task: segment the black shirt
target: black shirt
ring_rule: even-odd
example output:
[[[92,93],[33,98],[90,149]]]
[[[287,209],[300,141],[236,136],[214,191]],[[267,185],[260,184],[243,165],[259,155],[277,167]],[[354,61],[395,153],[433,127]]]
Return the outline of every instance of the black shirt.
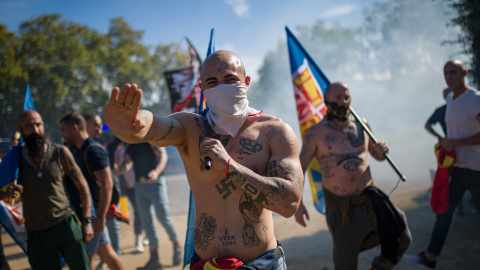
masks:
[[[133,162],[133,166],[137,182],[140,177],[147,177],[147,175],[150,171],[155,169],[157,165],[157,157],[153,151],[152,146],[148,143],[141,143],[137,144],[129,144],[126,150],[126,154],[128,154]]]
[[[445,135],[447,134],[446,127],[445,115],[446,113],[446,104],[442,106],[437,108],[427,121],[428,124],[432,125],[438,122],[440,124]]]
[[[80,150],[74,145],[70,147],[77,164],[81,170],[89,186],[93,201],[95,209],[98,209],[99,199],[99,194],[100,186],[97,182],[93,173],[95,171],[101,170],[109,166],[109,161],[108,156],[105,150],[98,145],[93,139],[89,138],[84,142]],[[95,144],[90,147],[88,147],[92,144]]]

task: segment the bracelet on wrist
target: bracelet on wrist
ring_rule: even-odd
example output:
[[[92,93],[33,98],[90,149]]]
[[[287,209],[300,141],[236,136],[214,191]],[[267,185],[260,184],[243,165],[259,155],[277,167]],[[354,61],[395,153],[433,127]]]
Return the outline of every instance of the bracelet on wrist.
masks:
[[[226,170],[225,168],[224,171],[226,175],[226,177],[229,177],[228,171],[231,158],[232,157],[229,157],[229,161],[228,159]]]
[[[84,221],[82,222],[88,223],[92,223],[92,217],[86,217],[82,219]]]

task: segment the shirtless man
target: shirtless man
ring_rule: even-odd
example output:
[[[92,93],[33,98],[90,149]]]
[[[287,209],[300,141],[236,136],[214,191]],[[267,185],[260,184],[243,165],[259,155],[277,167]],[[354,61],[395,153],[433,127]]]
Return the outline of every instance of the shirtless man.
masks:
[[[303,171],[306,170],[312,158],[316,158],[321,168],[323,177],[323,188],[325,196],[327,222],[332,235],[334,246],[334,257],[335,269],[357,269],[358,253],[379,244],[378,237],[374,243],[366,243],[367,234],[377,233],[376,219],[371,220],[370,212],[365,209],[370,203],[369,196],[363,193],[373,182],[367,157],[367,151],[376,159],[380,161],[385,159],[384,154],[388,152],[388,148],[384,142],[373,143],[369,138],[359,122],[354,120],[351,115],[350,106],[351,99],[348,86],[340,81],[329,85],[325,92],[325,103],[327,107],[327,114],[322,121],[312,126],[305,134],[300,156]],[[389,259],[382,257],[376,257],[372,263],[373,269],[391,269],[394,264]],[[410,243],[410,233],[407,227],[401,238],[397,259],[399,259]],[[296,221],[305,227],[304,215],[308,218],[308,214],[302,202],[295,215]],[[344,210],[339,206],[348,206]],[[404,218],[404,213],[397,209]]]
[[[236,54],[226,51],[217,51],[209,56],[203,64],[201,72],[201,87],[211,110],[205,116],[183,112],[164,117],[153,115],[150,111],[139,110],[142,92],[136,85],[126,84],[121,91],[115,87],[105,111],[105,122],[119,138],[129,143],[147,142],[162,147],[173,145],[177,148],[184,163],[189,184],[195,198],[196,212],[194,239],[195,253],[192,259],[193,263],[215,257],[228,255],[236,258],[245,263],[266,266],[270,265],[271,269],[286,269],[284,254],[274,235],[272,211],[288,218],[294,214],[300,202],[303,183],[303,177],[298,156],[298,142],[292,129],[279,119],[250,108],[246,96],[250,79],[245,73],[243,63]],[[210,157],[212,166],[210,170],[205,170],[205,158]]]

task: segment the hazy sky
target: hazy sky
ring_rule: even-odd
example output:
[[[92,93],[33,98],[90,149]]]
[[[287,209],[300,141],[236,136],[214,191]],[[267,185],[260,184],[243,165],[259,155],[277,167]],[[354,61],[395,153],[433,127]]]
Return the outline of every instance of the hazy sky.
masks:
[[[181,42],[186,50],[185,36],[191,40],[201,55],[205,57],[210,31],[214,27],[216,49],[226,49],[236,52],[243,60],[249,75],[253,75],[251,80],[257,80],[256,72],[262,63],[267,52],[276,50],[279,42],[286,39],[284,26],[288,26],[295,33],[296,26],[303,25],[312,26],[318,19],[328,24],[339,22],[342,26],[352,28],[359,27],[362,22],[362,11],[379,0],[243,0],[210,0],[196,1],[176,0],[164,1],[160,0],[128,1],[123,0],[71,1],[47,0],[0,0],[0,24],[7,25],[9,31],[15,31],[22,22],[46,14],[59,13],[63,19],[86,25],[102,33],[107,33],[110,19],[122,16],[134,30],[144,31],[143,44],[152,46],[174,42]],[[402,99],[375,105],[387,109],[383,111],[378,109],[362,108],[363,104],[372,97],[370,92],[355,88],[355,108],[359,108],[359,113],[367,117],[379,136],[389,144],[393,158],[410,180],[423,179],[429,181],[428,170],[435,166],[433,151],[434,139],[424,131],[423,124],[435,107],[441,104],[441,90],[444,86],[441,65],[449,56],[439,51],[434,57],[442,60],[434,66],[428,64],[423,68],[432,69],[433,75],[427,78],[420,78],[419,84],[412,87],[421,93],[428,93],[428,98],[422,99],[417,96],[413,103],[410,95],[405,95]],[[396,177],[391,168],[384,162],[378,165],[374,160],[372,166],[378,180],[387,182],[393,187]],[[404,118],[411,122],[408,133],[402,132],[407,127],[399,126],[394,132],[381,127],[386,123],[394,123],[394,120],[385,120],[385,115],[394,115],[392,119]],[[409,85],[396,85],[396,89],[380,89],[384,92],[396,91],[413,88]],[[424,13],[425,21],[434,21],[441,15]],[[448,23],[444,17],[437,24],[442,27]],[[291,78],[278,78],[284,79],[290,91]],[[337,80],[333,74],[327,72],[330,79]],[[297,123],[291,123],[294,130],[298,128]],[[441,37],[438,41],[439,45],[445,37]],[[326,72],[328,68],[319,63]],[[409,28],[405,33],[415,31]],[[420,106],[423,110],[413,110]],[[397,45],[406,46],[405,42]],[[409,182],[418,185],[415,181]]]
[[[204,58],[211,28],[215,28],[216,49],[226,49],[236,52],[243,59],[248,72],[253,76],[261,64],[264,56],[270,50],[274,50],[280,39],[285,41],[285,32],[284,27],[288,26],[292,30],[298,25],[311,25],[319,19],[329,23],[340,22],[343,26],[354,27],[358,26],[362,20],[362,10],[367,6],[371,5],[376,0],[363,0],[359,1],[349,0],[278,0],[264,1],[242,0],[206,0],[200,1],[172,0],[168,1],[156,0],[124,1],[126,0],[74,1],[44,0],[0,0],[0,23],[6,25],[9,31],[16,31],[21,22],[45,14],[60,13],[63,19],[86,25],[105,34],[108,30],[109,19],[122,16],[134,30],[144,31],[143,43],[147,45],[165,44],[175,41],[185,43],[183,37],[189,37]]]

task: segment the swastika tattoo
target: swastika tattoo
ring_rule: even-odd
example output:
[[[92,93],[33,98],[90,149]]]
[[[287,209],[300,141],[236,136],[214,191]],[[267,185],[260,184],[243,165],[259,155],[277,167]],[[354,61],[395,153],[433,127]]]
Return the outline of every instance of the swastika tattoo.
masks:
[[[219,184],[216,184],[215,187],[224,200],[230,196],[237,188],[231,179],[227,177],[227,178],[222,179]]]

